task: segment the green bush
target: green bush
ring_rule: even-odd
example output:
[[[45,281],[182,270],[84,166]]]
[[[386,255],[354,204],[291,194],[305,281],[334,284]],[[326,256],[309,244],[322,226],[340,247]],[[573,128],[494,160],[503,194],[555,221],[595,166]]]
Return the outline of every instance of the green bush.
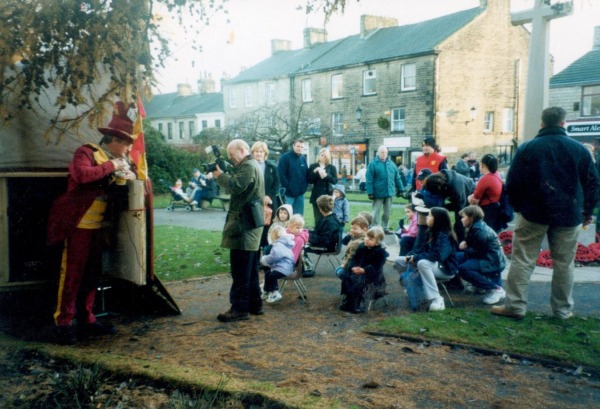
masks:
[[[173,185],[179,177],[185,185],[191,179],[193,168],[199,168],[201,163],[208,159],[199,144],[196,152],[175,148],[165,143],[164,138],[157,130],[150,126],[150,121],[144,121],[144,134],[149,176],[153,182],[153,188],[155,193],[168,193],[167,187],[160,183],[160,179],[164,179]]]

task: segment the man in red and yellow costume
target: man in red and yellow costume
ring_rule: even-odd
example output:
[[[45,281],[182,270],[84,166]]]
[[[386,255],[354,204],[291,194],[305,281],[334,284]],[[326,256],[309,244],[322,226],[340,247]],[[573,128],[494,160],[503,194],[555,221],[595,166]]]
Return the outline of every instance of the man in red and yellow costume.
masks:
[[[428,137],[422,142],[423,155],[419,156],[416,161],[414,173],[412,178],[413,182],[412,191],[416,191],[420,190],[422,186],[421,181],[417,180],[417,176],[422,169],[430,169],[433,173],[437,173],[443,169],[448,169],[447,161],[445,156],[439,153],[439,148],[436,143],[436,139],[432,137]]]
[[[128,180],[136,179],[136,175],[131,169],[129,154],[135,138],[133,134],[135,111],[127,107],[121,102],[117,102],[112,119],[107,128],[97,128],[103,136],[98,145],[89,143],[78,148],[69,166],[68,191],[54,202],[49,216],[47,240],[49,245],[65,241],[61,265],[57,307],[53,317],[57,328],[57,343],[71,345],[77,342],[77,335],[87,336],[111,334],[117,332],[113,325],[97,322],[93,310],[97,279],[101,273],[101,248],[99,235],[111,197],[111,192]],[[78,332],[73,329],[73,322],[77,311]]]

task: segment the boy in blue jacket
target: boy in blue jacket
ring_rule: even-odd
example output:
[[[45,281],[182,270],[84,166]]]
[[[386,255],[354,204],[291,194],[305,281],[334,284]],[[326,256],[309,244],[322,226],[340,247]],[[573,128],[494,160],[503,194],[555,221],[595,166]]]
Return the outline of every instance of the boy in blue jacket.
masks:
[[[343,236],[344,228],[345,224],[349,222],[349,203],[345,196],[345,189],[344,185],[338,184],[334,186],[333,191],[334,203],[334,207],[333,212],[337,219],[340,225],[340,236]]]

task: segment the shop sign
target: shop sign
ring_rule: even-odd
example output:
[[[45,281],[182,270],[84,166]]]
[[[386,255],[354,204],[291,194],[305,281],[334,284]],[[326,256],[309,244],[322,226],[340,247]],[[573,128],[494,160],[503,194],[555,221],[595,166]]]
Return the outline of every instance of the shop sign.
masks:
[[[409,137],[391,137],[389,138],[384,138],[383,141],[383,145],[389,148],[407,148],[411,146],[411,138]]]
[[[366,144],[345,144],[343,145],[330,145],[329,148],[331,152],[350,152],[352,148],[354,148],[356,152],[362,151],[366,151]]]
[[[566,128],[568,136],[587,136],[600,135],[600,121],[590,121],[586,122],[576,122],[566,123]]]

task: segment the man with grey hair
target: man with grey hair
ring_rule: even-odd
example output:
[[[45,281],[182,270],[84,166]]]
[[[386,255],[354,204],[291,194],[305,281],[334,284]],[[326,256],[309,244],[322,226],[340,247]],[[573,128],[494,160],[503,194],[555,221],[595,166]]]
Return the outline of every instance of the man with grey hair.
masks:
[[[592,214],[600,193],[600,178],[591,157],[582,144],[567,137],[564,127],[566,111],[559,107],[550,107],[542,112],[541,128],[537,136],[519,147],[511,165],[507,178],[506,187],[510,203],[516,211],[512,259],[507,281],[505,305],[492,307],[492,313],[517,319],[524,318],[527,308],[528,284],[535,265],[544,236],[548,237],[553,267],[550,305],[555,316],[564,319],[571,318],[574,304],[572,296],[575,257],[578,235],[582,225],[589,225],[593,219]]]
[[[218,315],[217,320],[224,322],[246,320],[250,318],[250,314],[257,315],[264,315],[260,293],[258,270],[258,253],[264,220],[257,220],[256,215],[262,217],[264,210],[264,199],[265,195],[263,174],[257,162],[250,153],[250,149],[247,143],[240,139],[235,139],[228,144],[227,151],[228,157],[235,167],[232,173],[225,173],[217,166],[213,174],[219,185],[231,193],[230,205],[225,224],[221,246],[230,250],[231,273],[233,281],[230,293],[231,308],[226,312]]]
[[[393,234],[389,229],[389,219],[393,197],[395,194],[398,198],[402,194],[404,187],[400,178],[397,167],[388,159],[388,148],[382,144],[378,149],[376,158],[368,164],[366,176],[366,181],[367,193],[370,200],[373,200],[373,216],[374,220],[372,226],[379,226],[380,213],[383,206],[383,214],[381,217],[381,224],[384,230],[385,234]]]

